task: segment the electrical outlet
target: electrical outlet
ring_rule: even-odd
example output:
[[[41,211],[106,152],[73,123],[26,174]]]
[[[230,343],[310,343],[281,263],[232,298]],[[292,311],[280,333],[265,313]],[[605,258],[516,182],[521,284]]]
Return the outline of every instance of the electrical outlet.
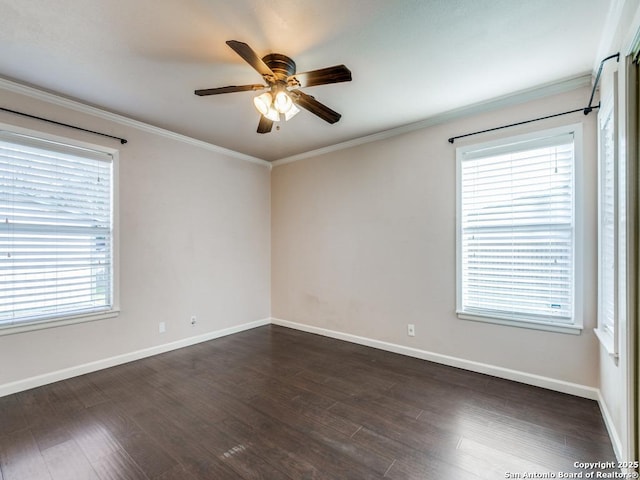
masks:
[[[413,324],[408,324],[407,327],[407,332],[408,336],[415,336],[415,325]]]
[[[164,322],[160,322],[159,325],[159,333],[165,333],[166,331],[166,323]]]
[[[197,322],[197,319],[195,315],[193,315],[191,316],[191,320],[190,322],[192,327],[195,327]]]

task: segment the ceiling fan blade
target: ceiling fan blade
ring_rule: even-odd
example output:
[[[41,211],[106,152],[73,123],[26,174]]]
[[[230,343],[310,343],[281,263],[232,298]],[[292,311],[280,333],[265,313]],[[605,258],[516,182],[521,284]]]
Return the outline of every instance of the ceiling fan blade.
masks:
[[[287,79],[288,83],[293,86],[308,87],[327,84],[352,81],[351,71],[344,65],[337,65],[334,66],[307,72],[297,73],[291,76]]]
[[[271,132],[273,124],[273,121],[267,118],[262,115],[260,115],[260,119],[258,127],[257,132],[262,134]]]
[[[276,78],[275,74],[257,54],[252,50],[250,46],[245,43],[233,40],[230,40],[225,43],[231,48],[270,83],[275,82]]]
[[[333,124],[339,121],[342,115],[334,111],[325,105],[319,102],[313,97],[299,90],[293,90],[289,92],[292,93],[291,97],[296,104],[321,118],[327,122]]]
[[[216,88],[195,90],[195,94],[199,96],[215,95],[229,93],[247,91],[253,91],[262,90],[268,87],[264,85],[260,84],[250,84],[252,85],[233,86],[229,86]]]

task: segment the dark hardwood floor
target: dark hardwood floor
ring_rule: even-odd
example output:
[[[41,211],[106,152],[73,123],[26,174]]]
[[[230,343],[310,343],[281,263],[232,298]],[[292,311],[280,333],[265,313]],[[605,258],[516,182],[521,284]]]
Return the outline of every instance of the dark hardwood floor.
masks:
[[[503,479],[510,473],[581,472],[573,463],[616,460],[596,402],[275,326],[267,326],[79,377],[0,398],[0,480],[149,479],[159,480],[290,479]]]

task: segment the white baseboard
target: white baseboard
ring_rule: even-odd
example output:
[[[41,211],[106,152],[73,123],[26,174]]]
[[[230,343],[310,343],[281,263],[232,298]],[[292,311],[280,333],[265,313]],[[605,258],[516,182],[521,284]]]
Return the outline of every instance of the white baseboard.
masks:
[[[274,318],[268,318],[231,327],[188,338],[64,369],[0,385],[0,397],[111,367],[196,344],[259,327],[272,324],[354,343],[454,367],[548,389],[598,401],[607,430],[611,439],[615,455],[619,461],[623,461],[622,444],[607,406],[599,390],[595,388],[519,371],[445,355],[327,329]]]
[[[597,401],[618,462],[631,461],[623,453],[623,445],[612,417],[599,389],[569,382],[487,364],[472,361],[413,348],[313,326],[272,318],[270,323],[277,325],[350,342],[383,350],[471,371],[548,389],[581,397]]]
[[[598,393],[598,401],[602,416],[608,433],[611,440],[613,449],[617,459],[620,462],[627,461],[631,461],[631,459],[626,459],[623,453],[622,443],[614,422],[606,403],[599,390]]]
[[[350,342],[412,357],[467,370],[552,390],[594,400],[600,400],[599,390],[595,388],[529,373],[477,362],[386,342],[322,328],[288,321],[272,317],[271,323],[277,325]]]
[[[48,373],[5,384],[0,385],[0,397],[74,377],[137,360],[174,350],[262,326],[271,324],[271,320],[268,318],[219,330],[140,350],[88,363]]]

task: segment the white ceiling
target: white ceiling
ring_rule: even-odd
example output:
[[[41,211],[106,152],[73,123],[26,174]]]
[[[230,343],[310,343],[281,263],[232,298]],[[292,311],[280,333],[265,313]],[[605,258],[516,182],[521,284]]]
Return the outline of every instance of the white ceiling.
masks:
[[[595,57],[612,0],[148,0],[0,0],[0,76],[38,87],[116,113],[239,152],[270,161],[391,129],[504,95],[591,72],[599,60]],[[247,43],[261,56],[274,51],[294,58],[300,72],[344,63],[352,72],[353,82],[313,87],[303,90],[343,115],[341,121],[331,126],[305,110],[267,135],[255,133],[259,116],[252,105],[252,91],[197,98],[194,89],[260,83],[261,77],[224,43],[231,39]]]

